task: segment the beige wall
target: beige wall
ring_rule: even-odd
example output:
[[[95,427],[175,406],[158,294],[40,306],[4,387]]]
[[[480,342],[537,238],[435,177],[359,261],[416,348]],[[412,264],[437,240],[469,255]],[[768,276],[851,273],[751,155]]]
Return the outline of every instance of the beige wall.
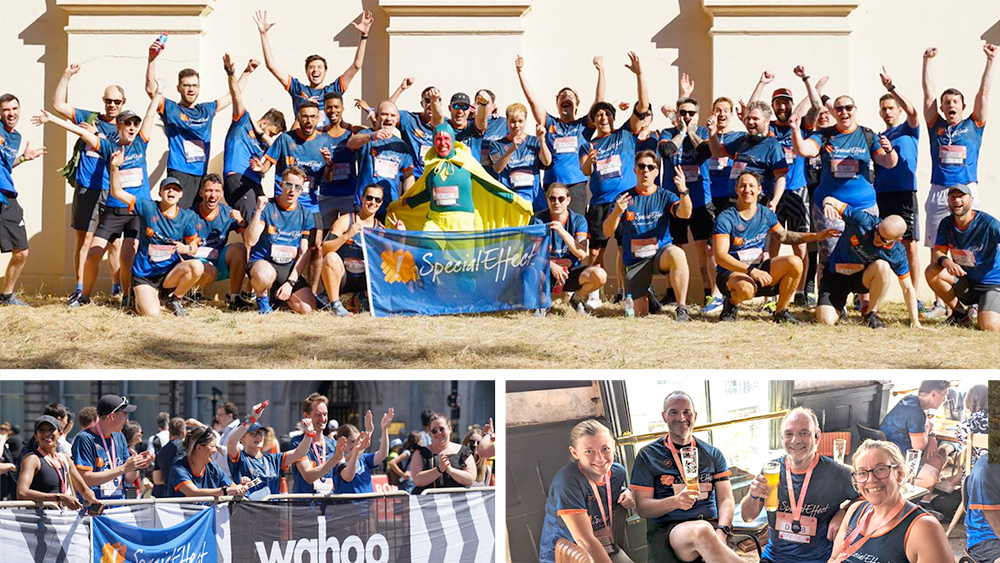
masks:
[[[567,85],[577,88],[586,104],[592,100],[596,74],[590,61],[595,54],[605,57],[608,99],[635,101],[635,77],[624,67],[629,49],[638,52],[648,75],[652,101],[658,107],[675,99],[678,70],[688,72],[698,84],[694,94],[705,102],[718,95],[747,99],[763,67],[777,72],[775,86],[790,86],[798,97],[805,93],[790,69],[804,63],[812,76],[832,75],[827,93],[850,92],[860,106],[861,122],[880,131],[876,99],[883,93],[877,70],[885,63],[902,93],[920,103],[920,53],[932,43],[942,50],[936,66],[938,89],[955,85],[972,101],[983,67],[982,40],[1000,41],[1000,1],[965,0],[952,8],[957,25],[939,26],[940,3],[930,0],[632,0],[612,3],[596,0],[339,0],[318,5],[301,1],[132,0],[127,4],[94,0],[23,0],[0,2],[0,17],[5,24],[0,45],[6,55],[4,87],[19,96],[23,108],[19,130],[34,144],[44,143],[50,153],[44,160],[17,167],[15,174],[33,251],[22,279],[25,289],[64,292],[72,287],[72,231],[68,228],[71,193],[57,172],[68,154],[66,138],[57,127],[34,128],[28,117],[42,106],[49,108],[54,86],[69,61],[84,65],[70,87],[70,103],[98,110],[102,87],[115,82],[125,87],[129,108],[141,113],[148,101],[142,88],[146,46],[164,29],[172,35],[158,62],[158,74],[173,85],[177,71],[190,65],[202,72],[202,99],[212,99],[226,92],[220,56],[228,50],[241,66],[248,57],[263,58],[251,11],[265,7],[276,24],[270,35],[276,58],[285,70],[301,77],[304,56],[315,52],[326,56],[333,78],[351,63],[358,35],[348,22],[366,8],[376,12],[364,71],[355,78],[346,98],[362,96],[371,102],[387,95],[406,76],[415,76],[418,83],[401,97],[401,108],[416,109],[420,89],[434,84],[447,93],[491,87],[502,106],[522,99],[513,67],[514,56],[524,54],[529,81],[551,111],[556,90]],[[251,79],[244,97],[256,116],[272,105],[291,115],[287,94],[262,66]],[[995,154],[1000,153],[1000,138],[988,126],[980,166],[982,207],[995,213],[1000,209]],[[157,182],[164,172],[166,143],[158,126],[149,149],[151,181]],[[228,112],[215,123],[211,170],[219,172]],[[926,132],[922,131],[920,173],[922,200],[930,177]],[[353,108],[347,114],[350,121],[361,121]],[[666,126],[659,114],[653,126]],[[317,31],[319,21],[333,22]]]

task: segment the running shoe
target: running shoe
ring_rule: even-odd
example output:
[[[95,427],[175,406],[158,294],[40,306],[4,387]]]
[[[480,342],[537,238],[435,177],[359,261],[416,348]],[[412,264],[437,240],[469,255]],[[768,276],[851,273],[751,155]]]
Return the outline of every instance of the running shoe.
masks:
[[[354,316],[344,306],[341,300],[339,299],[329,303],[329,308],[331,312],[334,316],[341,317],[349,317]]]
[[[174,295],[171,295],[168,299],[166,304],[166,308],[176,316],[181,317],[188,315],[182,304],[182,299]]]
[[[0,297],[0,306],[20,306],[31,307],[28,303],[20,299],[16,295],[12,294],[7,297]]]
[[[701,313],[704,315],[715,313],[723,308],[723,298],[715,296],[708,296],[706,300],[705,306],[701,309]]]
[[[729,299],[725,299],[723,305],[722,311],[719,317],[719,322],[735,322],[737,319],[737,315],[739,310],[738,306],[731,303]]]
[[[920,312],[920,318],[926,320],[937,319],[948,315],[948,309],[936,301],[930,308],[925,306],[925,310]],[[919,307],[919,301],[918,303],[918,309]]]
[[[654,315],[658,314],[662,312],[663,307],[660,301],[656,299],[655,293],[651,286],[648,290],[648,311],[650,315]]]
[[[575,292],[574,295],[570,298],[569,303],[570,307],[580,314],[585,315],[590,315],[593,311],[584,300],[578,298]]]
[[[957,310],[956,308],[944,322],[945,325],[954,326],[972,326],[973,323],[970,309]]]
[[[254,304],[249,297],[241,293],[238,294],[226,296],[227,309],[230,311],[249,311],[254,308]]]
[[[269,302],[269,297],[265,296],[257,296],[256,302],[257,308],[260,314],[265,315],[275,313]]]
[[[600,298],[599,290],[595,290],[589,294],[588,298],[586,302],[592,309],[596,309],[602,307],[602,302]]]
[[[791,315],[787,308],[775,312],[772,316],[772,320],[777,323],[782,323],[796,325],[800,325],[804,324],[803,322]]]
[[[885,328],[885,325],[881,318],[879,317],[877,312],[871,312],[864,315],[864,319],[867,326],[873,329],[878,329]]]
[[[677,307],[675,314],[675,318],[677,322],[690,322],[691,320],[690,314],[686,306],[682,305]]]

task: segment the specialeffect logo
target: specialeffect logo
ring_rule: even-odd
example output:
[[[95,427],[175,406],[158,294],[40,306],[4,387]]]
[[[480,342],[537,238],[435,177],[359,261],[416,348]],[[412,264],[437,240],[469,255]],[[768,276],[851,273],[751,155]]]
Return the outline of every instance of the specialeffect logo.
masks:
[[[309,562],[366,563],[387,563],[389,559],[389,545],[387,539],[381,534],[373,534],[365,541],[354,535],[347,536],[341,543],[336,536],[327,537],[326,519],[321,516],[317,518],[318,526],[318,537],[314,539],[301,539],[282,542],[273,541],[269,553],[263,541],[254,543],[260,563],[291,563],[304,561],[304,554],[309,553]]]

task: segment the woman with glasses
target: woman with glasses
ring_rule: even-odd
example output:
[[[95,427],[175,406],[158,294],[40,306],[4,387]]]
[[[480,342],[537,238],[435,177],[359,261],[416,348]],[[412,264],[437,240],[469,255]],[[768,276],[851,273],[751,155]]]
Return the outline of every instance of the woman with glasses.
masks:
[[[487,458],[481,457],[478,453],[478,446],[482,438],[481,429],[475,428],[467,433],[462,441],[462,446],[468,447],[474,454],[476,473],[476,478],[471,486],[480,487],[489,486],[492,474],[492,468]]]
[[[955,563],[954,555],[940,523],[931,515],[903,497],[902,493],[909,479],[909,473],[902,455],[896,445],[885,441],[865,440],[854,454],[852,480],[864,501],[850,506],[835,540],[832,554],[828,563],[859,563],[873,561],[900,563]]]
[[[35,420],[34,437],[37,442],[37,448],[26,453],[22,459],[17,488],[17,500],[28,500],[38,502],[54,502],[61,507],[77,510],[82,507],[75,492],[76,490],[88,505],[98,503],[95,493],[85,484],[80,472],[67,455],[57,452],[58,443],[62,434],[59,421],[52,416],[42,415]]]
[[[419,494],[424,490],[430,488],[467,487],[472,485],[476,477],[476,468],[472,450],[450,440],[452,428],[447,416],[441,413],[435,413],[430,417],[429,428],[431,436],[431,444],[421,448],[413,454],[410,470],[415,487],[413,494]]]
[[[304,438],[295,449],[281,453],[265,452],[264,443],[267,429],[257,422],[266,407],[266,402],[254,405],[251,411],[240,425],[230,432],[227,442],[228,464],[233,479],[242,482],[244,476],[251,480],[260,478],[262,482],[248,489],[246,494],[250,500],[259,500],[270,494],[278,494],[280,490],[280,480],[284,472],[288,471],[295,462],[305,456],[312,445],[312,439],[316,434],[310,418],[302,419]]]
[[[385,226],[375,217],[382,204],[385,192],[380,184],[370,184],[363,191],[360,212],[343,214],[336,219],[322,246],[323,258],[322,278],[330,304],[331,313],[339,317],[347,317],[352,315],[344,306],[341,300],[341,293],[353,293],[361,296],[362,312],[368,308],[366,269],[362,247],[362,230],[366,227],[370,229],[381,229]]]
[[[248,488],[244,485],[251,480],[243,475],[240,485],[235,485],[217,464],[211,461],[216,450],[216,435],[210,427],[202,426],[187,433],[183,444],[184,454],[176,459],[170,471],[167,486],[168,497],[243,496]]]

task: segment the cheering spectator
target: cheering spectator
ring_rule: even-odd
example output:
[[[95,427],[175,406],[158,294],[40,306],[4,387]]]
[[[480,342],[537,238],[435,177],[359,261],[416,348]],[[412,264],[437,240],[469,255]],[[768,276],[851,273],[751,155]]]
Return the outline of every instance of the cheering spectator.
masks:
[[[183,444],[184,457],[176,459],[170,471],[167,483],[167,493],[169,497],[190,497],[211,496],[218,497],[230,495],[241,496],[247,492],[245,484],[234,485],[232,481],[211,459],[217,451],[216,446],[217,442],[215,434],[210,427],[201,426],[187,434]],[[249,483],[249,478],[244,479]]]
[[[387,429],[394,415],[394,408],[389,408],[380,421],[381,432],[380,449],[374,453],[362,453],[370,445],[371,437],[374,427],[371,410],[366,411],[365,420],[366,432],[360,434],[354,426],[346,423],[337,430],[338,446],[341,439],[345,440],[345,461],[337,466],[334,472],[334,493],[366,493],[375,492],[372,483],[371,470],[380,465],[388,455],[389,442]]]
[[[462,446],[467,447],[473,452],[475,463],[476,473],[476,477],[472,485],[478,487],[485,486],[489,486],[492,473],[492,469],[487,458],[478,456],[478,447],[482,439],[482,430],[475,428],[467,433],[462,441]]]
[[[37,502],[54,502],[61,507],[77,510],[82,506],[74,493],[74,488],[80,491],[82,498],[90,505],[98,502],[94,493],[86,484],[80,472],[67,455],[57,452],[58,444],[61,433],[61,425],[58,419],[49,415],[42,415],[36,419],[34,435],[38,447],[27,453],[22,464],[17,489],[17,495],[20,500],[29,500]]]
[[[411,467],[412,478],[415,485],[414,494],[419,494],[424,490],[430,488],[457,487],[470,487],[476,478],[475,464],[472,451],[468,448],[450,440],[452,429],[447,417],[440,413],[434,413],[430,419],[430,432],[433,442],[428,446],[421,447],[413,456]]]

